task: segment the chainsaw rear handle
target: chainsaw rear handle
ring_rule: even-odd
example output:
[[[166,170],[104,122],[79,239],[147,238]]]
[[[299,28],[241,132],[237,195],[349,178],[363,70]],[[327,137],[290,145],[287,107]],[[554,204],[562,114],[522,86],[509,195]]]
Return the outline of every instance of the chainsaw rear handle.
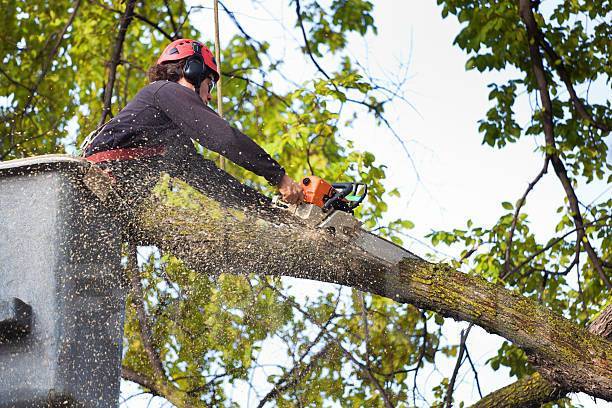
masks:
[[[343,211],[352,212],[364,199],[367,192],[367,185],[360,183],[349,182],[345,183],[333,183],[334,192],[333,196],[328,199],[322,207],[324,211],[326,211],[332,208],[338,209]],[[360,185],[364,187],[364,192],[355,200],[347,200],[347,197],[352,194],[356,195]]]
[[[349,202],[351,203],[350,208],[353,209],[360,205],[366,197],[368,191],[368,187],[365,183],[355,182],[350,182],[346,183],[333,183],[332,186],[337,190],[342,190],[342,194],[341,198],[349,198]],[[363,187],[363,191],[361,195],[357,195],[358,191],[360,187]],[[351,199],[347,196],[352,195],[358,199]]]

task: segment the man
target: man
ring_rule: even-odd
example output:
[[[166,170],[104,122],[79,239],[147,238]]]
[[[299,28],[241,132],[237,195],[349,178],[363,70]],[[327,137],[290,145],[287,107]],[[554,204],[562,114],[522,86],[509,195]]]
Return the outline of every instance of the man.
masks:
[[[271,184],[277,186],[284,201],[295,204],[303,201],[302,187],[285,174],[285,170],[256,143],[217,115],[207,104],[211,99],[211,91],[220,74],[211,51],[199,42],[188,39],[179,39],[168,45],[148,74],[151,83],[140,91],[119,114],[106,124],[84,148],[84,155],[90,161],[108,170],[117,179],[120,189],[136,202],[154,185],[161,171],[184,180],[207,195],[239,206],[242,200],[264,202],[263,197],[241,184],[197,153],[192,141],[196,141],[206,148],[222,155],[244,168],[264,178]]]

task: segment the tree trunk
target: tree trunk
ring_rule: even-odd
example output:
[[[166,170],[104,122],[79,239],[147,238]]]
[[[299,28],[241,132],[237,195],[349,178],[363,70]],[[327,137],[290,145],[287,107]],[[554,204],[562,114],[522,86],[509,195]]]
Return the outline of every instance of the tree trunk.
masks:
[[[289,276],[341,284],[437,312],[444,316],[475,323],[490,332],[500,335],[521,347],[530,355],[541,374],[557,387],[572,391],[581,391],[605,400],[612,400],[612,343],[596,335],[543,307],[534,301],[477,277],[458,272],[446,265],[429,263],[419,259],[407,259],[394,265],[383,262],[327,232],[310,228],[283,210],[271,210],[246,199],[243,207],[237,200],[232,208],[222,206],[218,201],[203,195],[181,182],[159,185],[137,212],[135,234],[141,240],[174,254],[192,268],[203,273],[248,273]]]

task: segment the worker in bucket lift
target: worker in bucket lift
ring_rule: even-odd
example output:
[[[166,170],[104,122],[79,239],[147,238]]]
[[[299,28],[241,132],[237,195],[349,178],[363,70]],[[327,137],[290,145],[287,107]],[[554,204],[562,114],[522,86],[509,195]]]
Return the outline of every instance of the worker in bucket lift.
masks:
[[[207,195],[230,204],[244,204],[254,200],[260,202],[267,199],[245,186],[198,154],[192,140],[196,141],[206,148],[222,155],[238,165],[264,178],[272,185],[277,186],[282,199],[289,203],[300,203],[303,199],[302,187],[285,174],[285,170],[267,153],[251,139],[219,117],[208,105],[213,88],[220,75],[216,62],[210,50],[199,42],[188,39],[179,39],[169,44],[158,59],[156,65],[149,69],[148,76],[151,83],[139,91],[120,113],[102,127],[93,132],[83,144],[83,152],[86,159],[108,171],[116,180],[121,190],[130,194],[135,201],[139,200],[144,192],[152,188],[163,171],[190,184]],[[244,201],[245,196],[253,199]]]

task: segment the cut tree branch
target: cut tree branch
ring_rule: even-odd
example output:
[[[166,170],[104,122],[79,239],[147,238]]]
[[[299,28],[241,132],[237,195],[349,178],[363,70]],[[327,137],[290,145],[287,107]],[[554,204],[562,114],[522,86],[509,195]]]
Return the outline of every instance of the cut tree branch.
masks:
[[[172,189],[161,186],[147,199],[136,217],[140,239],[180,258],[191,268],[201,273],[222,273],[290,276],[340,284],[437,312],[443,316],[474,323],[513,342],[532,356],[540,373],[558,386],[573,391],[582,391],[599,398],[612,400],[612,348],[609,342],[587,331],[534,301],[479,278],[453,270],[450,266],[430,263],[415,257],[406,259],[398,264],[390,264],[373,257],[346,241],[328,236],[325,232],[310,228],[295,217],[280,209],[273,208],[225,177],[214,178],[211,174],[204,195],[177,181],[172,183]],[[187,196],[190,203],[189,207],[177,206]],[[252,237],[257,237],[257,251],[253,252]]]

